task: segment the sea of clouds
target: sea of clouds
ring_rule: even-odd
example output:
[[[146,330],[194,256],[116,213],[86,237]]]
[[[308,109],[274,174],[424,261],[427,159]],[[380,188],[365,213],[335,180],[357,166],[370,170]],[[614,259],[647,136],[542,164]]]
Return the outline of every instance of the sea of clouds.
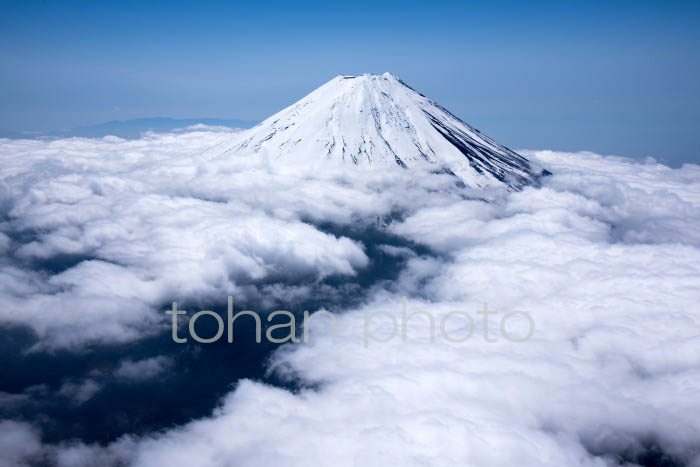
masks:
[[[427,248],[429,255],[387,245],[386,251],[405,258],[397,280],[379,282],[364,290],[361,304],[338,310],[335,339],[319,320],[309,343],[279,347],[266,364],[270,372],[307,384],[297,391],[241,379],[207,417],[144,435],[127,434],[106,445],[77,440],[43,443],[41,420],[0,420],[0,467],[43,462],[60,465],[285,465],[602,466],[659,463],[700,466],[700,166],[688,165],[675,170],[650,160],[642,162],[587,153],[523,151],[554,174],[539,187],[516,192],[468,190],[446,173],[339,166],[320,161],[316,167],[297,166],[291,161],[224,156],[209,161],[205,152],[232,135],[197,127],[181,133],[145,135],[139,139],[0,140],[0,323],[29,329],[37,337],[30,353],[81,352],[94,345],[125,345],[169,330],[163,311],[174,300],[207,304],[230,296],[247,303],[277,303],[315,293],[316,285],[329,278],[357,276],[374,261],[361,239],[331,232],[322,226],[370,226]],[[428,319],[419,315],[409,321],[406,341],[362,342],[366,313],[387,312],[400,318],[401,305],[439,317],[456,310],[471,314],[477,332],[486,326],[497,340],[488,343],[479,331],[463,344],[429,339]],[[143,360],[125,358],[114,371],[116,378],[147,379],[172,371],[167,355]],[[523,309],[534,319],[535,333],[527,342],[511,342],[499,334],[499,315]],[[66,382],[59,388],[78,405],[103,389],[87,378]],[[0,405],[25,403],[32,394],[0,392]],[[387,331],[391,321],[377,317],[372,324],[377,335]],[[469,331],[455,318],[450,331],[455,335]],[[513,319],[510,333],[522,332],[524,322]],[[490,319],[477,312],[486,305],[496,313]]]

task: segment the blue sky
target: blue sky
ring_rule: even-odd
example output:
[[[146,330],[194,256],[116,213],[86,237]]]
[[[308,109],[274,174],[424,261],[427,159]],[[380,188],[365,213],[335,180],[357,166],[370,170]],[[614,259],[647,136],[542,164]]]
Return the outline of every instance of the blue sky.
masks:
[[[168,2],[1,2],[0,26],[0,132],[45,131],[107,121],[157,116],[263,119],[338,74],[392,72],[495,139],[514,148],[584,150],[638,157],[652,156],[675,166],[688,161],[700,163],[700,2],[441,2],[292,2],[236,3],[228,2]]]

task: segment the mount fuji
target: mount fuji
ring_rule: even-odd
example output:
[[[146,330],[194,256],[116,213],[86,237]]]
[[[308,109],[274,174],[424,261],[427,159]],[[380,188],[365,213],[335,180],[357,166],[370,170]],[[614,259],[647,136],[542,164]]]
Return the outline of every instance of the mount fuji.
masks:
[[[456,175],[465,185],[474,188],[503,187],[518,190],[527,185],[537,185],[541,176],[549,174],[545,170],[511,150],[497,143],[462,121],[437,103],[421,94],[390,73],[379,75],[366,74],[358,76],[339,75],[295,103],[248,130],[240,132],[202,155],[208,159],[237,155],[261,155],[275,161],[283,161],[295,164],[316,164],[321,161],[358,166],[392,167],[408,169],[419,166]]]

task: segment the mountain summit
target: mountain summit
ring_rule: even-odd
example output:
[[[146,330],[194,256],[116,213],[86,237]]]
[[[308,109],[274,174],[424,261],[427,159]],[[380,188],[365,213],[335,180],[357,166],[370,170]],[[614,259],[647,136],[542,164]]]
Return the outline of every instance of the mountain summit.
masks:
[[[486,187],[507,185],[510,189],[519,189],[528,184],[536,184],[539,177],[546,172],[518,154],[495,142],[464,122],[436,103],[413,89],[391,74],[385,73],[381,75],[337,76],[300,100],[250,129],[237,134],[233,139],[208,151],[210,157],[220,157],[229,154],[262,154],[271,159],[288,159],[294,163],[312,163],[320,158],[355,165],[397,166],[405,168],[429,164],[439,170],[454,174],[470,187]]]

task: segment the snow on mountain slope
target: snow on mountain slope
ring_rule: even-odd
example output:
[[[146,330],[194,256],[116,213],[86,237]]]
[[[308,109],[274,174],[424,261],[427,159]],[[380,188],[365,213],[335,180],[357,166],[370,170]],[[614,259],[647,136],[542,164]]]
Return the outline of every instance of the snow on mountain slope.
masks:
[[[432,169],[455,173],[467,186],[481,188],[506,185],[511,188],[518,189],[528,184],[536,184],[539,176],[546,174],[542,169],[506,147],[500,145],[465,123],[442,107],[411,88],[393,75],[386,73],[382,75],[337,76],[294,104],[286,108],[252,128],[207,151],[203,156],[208,159],[236,154],[247,155],[258,154],[273,160],[306,165],[326,160],[363,166],[372,165],[408,168],[422,165]]]

